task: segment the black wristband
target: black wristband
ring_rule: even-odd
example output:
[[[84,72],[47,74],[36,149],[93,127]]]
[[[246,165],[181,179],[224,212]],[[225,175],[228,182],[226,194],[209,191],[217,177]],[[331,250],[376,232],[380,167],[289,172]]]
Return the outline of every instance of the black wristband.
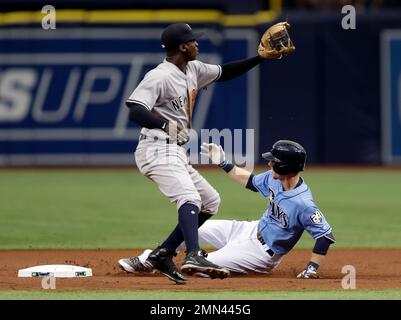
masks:
[[[248,180],[246,187],[248,189],[255,192],[256,192],[260,191],[254,186],[253,181],[254,174],[251,174]]]
[[[334,237],[331,232],[330,234],[324,236],[317,239],[315,245],[313,249],[313,253],[319,254],[322,255],[326,255],[329,249],[329,246],[335,241]]]
[[[229,173],[234,167],[234,165],[230,163],[227,160],[223,161],[220,165],[219,163],[219,167],[221,167],[225,172]]]

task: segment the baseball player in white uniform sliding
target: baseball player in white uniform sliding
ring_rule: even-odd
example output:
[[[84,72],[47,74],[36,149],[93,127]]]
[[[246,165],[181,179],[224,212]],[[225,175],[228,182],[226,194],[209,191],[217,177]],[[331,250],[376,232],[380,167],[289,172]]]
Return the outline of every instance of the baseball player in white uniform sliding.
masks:
[[[188,141],[187,129],[191,127],[191,118],[197,92],[215,81],[225,81],[239,76],[269,58],[278,58],[282,55],[272,54],[261,54],[260,47],[257,56],[251,58],[222,65],[210,65],[196,60],[198,53],[198,44],[196,40],[203,34],[193,32],[188,24],[177,23],[168,26],[161,35],[162,46],[166,51],[166,59],[155,68],[148,72],[128,99],[126,103],[130,110],[129,119],[142,126],[138,144],[135,154],[136,163],[141,173],[156,183],[162,193],[174,203],[178,210],[178,224],[165,241],[150,253],[145,262],[146,267],[156,269],[176,283],[184,283],[188,280],[180,273],[191,274],[201,272],[212,278],[226,278],[229,274],[229,270],[207,260],[204,251],[199,249],[198,227],[218,211],[220,200],[219,193],[190,165],[185,149],[181,146]],[[184,240],[187,254],[179,272],[173,261],[177,248]],[[118,266],[130,273],[135,267],[135,261],[127,258],[118,260]]]
[[[208,255],[208,259],[213,263],[223,266],[232,272],[246,274],[251,272],[268,273],[278,266],[282,259],[296,244],[305,229],[316,241],[310,260],[304,270],[299,274],[297,278],[319,278],[317,270],[323,261],[331,244],[335,242],[332,229],[315,203],[310,190],[299,173],[305,167],[306,153],[303,147],[295,142],[287,140],[280,140],[274,144],[270,151],[261,156],[269,161],[269,170],[263,173],[255,175],[226,161],[223,149],[215,144],[202,144],[202,154],[210,158],[212,163],[220,166],[236,181],[246,188],[259,193],[269,199],[268,207],[259,221],[245,221],[215,220],[207,221],[199,230],[199,240],[211,245],[218,249]],[[149,272],[154,270],[144,266],[150,250],[145,250],[143,254],[131,259],[136,262],[133,272]]]

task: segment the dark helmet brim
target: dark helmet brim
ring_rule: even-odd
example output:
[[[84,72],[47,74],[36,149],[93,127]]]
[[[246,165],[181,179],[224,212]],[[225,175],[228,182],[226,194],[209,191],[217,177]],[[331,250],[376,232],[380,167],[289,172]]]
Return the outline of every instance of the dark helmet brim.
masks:
[[[262,154],[262,158],[266,159],[264,160],[271,161],[280,162],[280,160],[274,156],[271,152],[267,152]]]

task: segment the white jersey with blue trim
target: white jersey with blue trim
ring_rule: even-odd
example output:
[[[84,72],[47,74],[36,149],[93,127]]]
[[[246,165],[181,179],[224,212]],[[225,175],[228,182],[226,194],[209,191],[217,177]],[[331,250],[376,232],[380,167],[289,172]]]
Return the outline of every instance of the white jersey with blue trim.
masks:
[[[315,240],[325,235],[330,233],[332,229],[315,203],[311,191],[303,180],[301,184],[292,190],[285,191],[280,180],[274,179],[271,170],[264,173],[254,176],[252,181],[257,190],[265,197],[269,197],[269,205],[259,222],[258,227],[267,245],[273,250],[275,254],[283,255],[289,252],[293,248],[300,238],[305,229]]]

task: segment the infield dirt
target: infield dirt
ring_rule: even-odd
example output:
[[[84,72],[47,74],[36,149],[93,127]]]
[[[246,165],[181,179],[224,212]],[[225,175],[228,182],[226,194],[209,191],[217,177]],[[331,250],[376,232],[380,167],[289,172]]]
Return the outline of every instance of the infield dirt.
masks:
[[[64,290],[192,290],[196,291],[231,290],[276,290],[299,289],[342,289],[342,278],[347,274],[341,272],[344,265],[350,265],[356,268],[356,289],[374,289],[401,288],[401,249],[332,249],[319,271],[323,279],[315,280],[308,280],[296,279],[296,275],[303,269],[310,257],[310,250],[297,249],[291,252],[285,257],[279,267],[270,275],[233,275],[225,280],[190,277],[186,285],[176,285],[161,274],[128,274],[122,271],[115,264],[121,258],[140,254],[143,250],[111,250],[99,249],[97,250],[8,250],[0,251],[0,290],[36,290],[41,289],[41,278],[17,278],[18,269],[44,264],[65,264],[78,265],[92,268],[94,276],[86,278],[57,279],[57,290]],[[175,262],[179,265],[184,255],[180,254]]]

